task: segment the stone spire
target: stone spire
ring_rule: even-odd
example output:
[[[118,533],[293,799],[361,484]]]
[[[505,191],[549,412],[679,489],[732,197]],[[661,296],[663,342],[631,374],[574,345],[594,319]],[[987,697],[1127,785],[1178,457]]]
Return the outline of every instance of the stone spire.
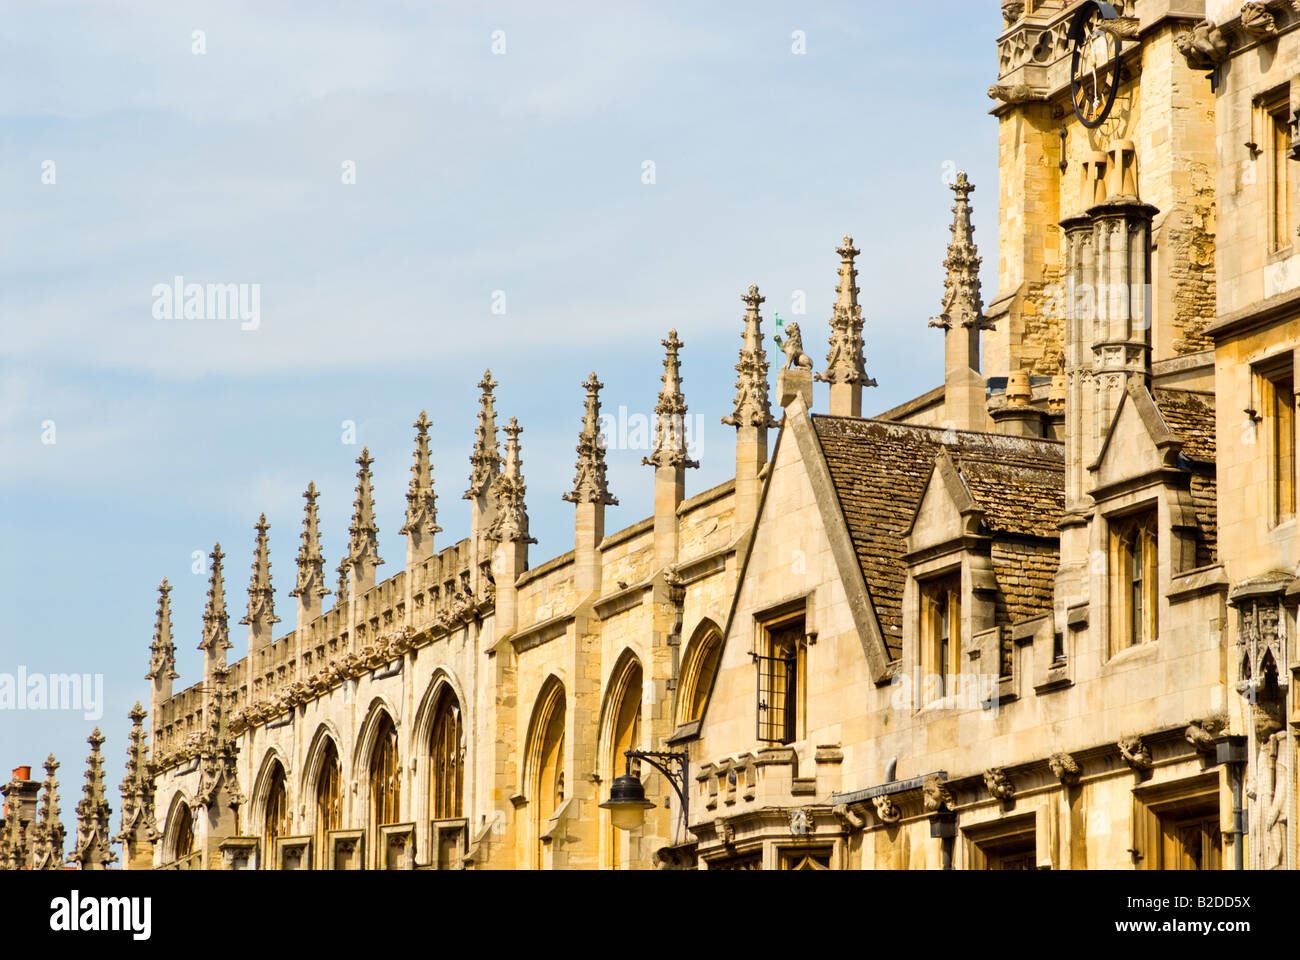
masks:
[[[582,595],[599,590],[601,565],[599,546],[604,537],[604,513],[606,505],[615,505],[619,502],[608,491],[604,439],[600,432],[600,411],[599,392],[603,386],[593,371],[583,385],[586,390],[585,410],[577,447],[578,458],[573,490],[563,495],[563,499],[575,504],[575,587]]]
[[[163,698],[170,697],[171,681],[179,676],[175,670],[175,655],[176,651],[173,639],[169,596],[172,588],[165,577],[159,587],[159,597],[155,631],[151,648],[149,672],[145,675],[145,679],[153,680],[155,688],[163,688],[167,691]]]
[[[218,542],[210,555],[211,571],[207,601],[203,618],[203,638],[198,648],[205,653],[205,682],[210,681],[213,670],[218,666],[225,668],[225,651],[233,645],[229,642],[228,615],[225,602],[222,563],[224,555]]]
[[[123,845],[127,869],[152,867],[153,844],[157,839],[154,782],[148,759],[148,742],[143,723],[146,713],[138,701],[128,715],[132,722],[126,773],[121,785],[122,805],[121,830],[115,840]]]
[[[617,505],[618,501],[608,491],[604,444],[600,429],[600,412],[599,392],[603,386],[593,371],[583,385],[587,391],[583,423],[576,450],[578,456],[574,486],[572,490],[561,497],[566,501],[576,503],[598,503],[604,505]]]
[[[497,515],[486,536],[489,540],[503,542],[536,543],[528,534],[528,520],[525,503],[525,485],[521,470],[522,461],[520,457],[518,437],[522,430],[513,416],[505,430],[507,437],[504,470],[496,482],[495,491],[498,508]]]
[[[940,314],[930,321],[929,326],[949,330],[957,326],[981,330],[993,329],[995,325],[984,318],[979,271],[982,261],[975,243],[969,198],[976,188],[969,181],[965,171],[960,171],[955,182],[949,186],[956,196],[956,204],[952,207],[953,222],[950,226],[951,237],[944,265],[946,271],[945,288]]]
[[[756,284],[751,284],[747,293],[740,298],[746,305],[742,343],[737,370],[735,409],[732,415],[722,418],[722,424],[734,426],[774,427],[778,424],[771,414],[768,374],[769,366],[763,346],[762,320],[759,306],[765,302]]]
[[[832,416],[861,417],[861,389],[876,386],[876,381],[867,377],[864,364],[863,328],[864,321],[858,299],[856,257],[861,251],[854,247],[852,237],[846,235],[837,251],[841,258],[836,300],[831,320],[830,348],[825,372],[816,375],[816,380],[830,384],[830,412]]]
[[[58,794],[58,783],[55,777],[59,764],[51,752],[44,765],[46,773],[35,827],[32,854],[32,868],[39,870],[62,870],[64,862],[65,831],[61,821]]]
[[[643,458],[643,464],[659,467],[684,467],[697,468],[699,463],[687,458],[687,448],[685,432],[685,417],[687,406],[681,390],[682,379],[680,375],[679,350],[684,344],[678,340],[676,329],[670,329],[668,339],[661,341],[666,350],[664,373],[661,377],[662,386],[655,410],[657,418],[654,446],[650,457]]]
[[[957,200],[952,209],[951,237],[944,263],[946,273],[944,294],[939,315],[930,320],[929,326],[945,330],[945,418],[950,429],[984,431],[988,426],[985,380],[980,373],[980,331],[994,329],[995,325],[984,317],[979,274],[981,259],[976,248],[969,197],[976,187],[968,181],[966,171],[960,171],[951,187]]]
[[[317,503],[318,493],[314,482],[310,482],[303,496],[306,501],[303,527],[297,561],[297,574],[296,585],[289,595],[298,599],[297,629],[302,630],[309,621],[320,614],[320,600],[331,592],[324,586],[324,560],[321,549]]]
[[[430,424],[425,411],[421,411],[418,419],[413,425],[416,429],[416,446],[410,486],[407,495],[408,506],[404,525],[398,532],[408,537],[408,571],[417,563],[427,559],[433,555],[434,535],[443,529],[436,524],[436,502],[430,458],[428,431]]]
[[[756,284],[751,284],[747,293],[741,297],[746,306],[742,344],[737,370],[735,409],[732,416],[722,418],[722,423],[737,427],[736,468],[736,522],[738,527],[748,526],[756,518],[761,487],[758,475],[767,459],[767,429],[778,424],[772,416],[769,397],[768,364],[763,346],[760,307],[764,300]]]
[[[498,384],[493,378],[489,368],[478,385],[482,392],[475,444],[470,460],[472,468],[469,488],[463,498],[473,500],[491,492],[502,467],[497,438],[493,390]]]
[[[76,807],[78,821],[76,842],[69,861],[84,870],[101,870],[117,860],[117,855],[111,850],[110,806],[105,798],[103,768],[101,749],[104,739],[99,728],[95,728],[88,740],[92,751],[88,758],[83,797]]]
[[[250,650],[272,642],[272,625],[281,621],[274,613],[274,594],[271,581],[268,536],[269,525],[263,512],[255,526],[256,534],[255,551],[249,588],[248,612],[239,623],[250,626]]]
[[[22,870],[30,868],[37,839],[36,822],[38,814],[38,798],[41,784],[30,778],[30,768],[14,769],[12,779],[0,789],[4,797],[4,829],[0,834],[0,869]]]
[[[358,595],[374,586],[375,579],[375,568],[385,562],[378,556],[378,530],[375,522],[372,483],[370,468],[374,461],[369,455],[367,447],[363,447],[362,453],[355,462],[359,465],[353,520],[349,528],[350,546],[348,559],[351,577],[351,586]]]

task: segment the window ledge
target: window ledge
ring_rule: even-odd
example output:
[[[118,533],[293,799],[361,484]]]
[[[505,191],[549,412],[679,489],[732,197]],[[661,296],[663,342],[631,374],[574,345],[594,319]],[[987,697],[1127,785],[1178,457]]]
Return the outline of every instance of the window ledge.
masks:
[[[1130,647],[1112,656],[1103,666],[1103,672],[1120,669],[1132,663],[1157,658],[1157,640]]]

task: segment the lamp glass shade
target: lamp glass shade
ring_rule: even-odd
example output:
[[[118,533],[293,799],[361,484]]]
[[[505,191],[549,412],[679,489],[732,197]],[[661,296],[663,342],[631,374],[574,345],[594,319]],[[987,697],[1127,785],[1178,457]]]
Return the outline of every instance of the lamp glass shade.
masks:
[[[615,779],[611,787],[610,798],[599,806],[610,811],[612,824],[619,830],[629,831],[642,825],[645,810],[655,805],[645,797],[643,785],[637,777],[625,774]]]

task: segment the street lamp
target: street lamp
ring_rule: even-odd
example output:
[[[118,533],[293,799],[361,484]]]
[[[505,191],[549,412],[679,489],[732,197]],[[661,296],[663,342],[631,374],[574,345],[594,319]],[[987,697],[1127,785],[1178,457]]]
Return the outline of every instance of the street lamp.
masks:
[[[642,825],[645,811],[656,805],[646,798],[644,788],[639,778],[632,773],[631,765],[634,759],[644,760],[663,773],[679,797],[683,824],[688,824],[688,786],[687,782],[689,758],[686,752],[669,752],[645,751],[629,749],[625,753],[627,764],[625,774],[616,778],[611,786],[609,799],[598,806],[610,811],[613,825],[622,831],[631,831]]]

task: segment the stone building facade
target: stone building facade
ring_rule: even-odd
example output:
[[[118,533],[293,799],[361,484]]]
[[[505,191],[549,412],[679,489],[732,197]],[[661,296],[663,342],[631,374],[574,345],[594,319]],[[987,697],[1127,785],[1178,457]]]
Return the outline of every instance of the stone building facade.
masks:
[[[329,607],[313,485],[306,488],[291,631],[276,636],[267,520],[256,523],[243,656],[233,662],[223,549],[212,550],[201,681],[177,691],[168,582],[161,583],[149,662],[149,709],[137,708],[120,833],[125,866],[163,868],[1222,869],[1291,867],[1296,863],[1295,634],[1298,624],[1295,385],[1299,339],[1300,4],[1219,0],[1130,0],[1112,5],[1005,1],[991,102],[999,133],[998,293],[985,304],[970,213],[974,186],[959,174],[939,312],[916,335],[944,340],[945,383],[878,417],[864,417],[868,344],[852,238],[842,240],[826,362],[814,364],[796,326],[787,327],[773,405],[759,288],[745,292],[735,407],[723,420],[736,428],[735,480],[687,497],[681,340],[668,331],[653,453],[654,515],[620,531],[605,531],[606,481],[596,374],[574,391],[581,416],[573,490],[574,550],[539,563],[530,554],[522,430],[515,418],[499,430],[491,373],[484,375],[467,492],[473,514],[467,537],[441,547],[425,414],[417,418],[403,569],[382,580],[367,450],[360,456],[351,536]],[[1114,106],[1100,125],[1085,126],[1072,105],[1072,30],[1081,12],[1099,8],[1120,67]],[[618,830],[603,803],[622,774],[641,781],[649,804],[639,828]],[[15,777],[4,849],[25,845],[39,784]],[[86,822],[77,831],[86,866],[102,865],[99,788],[87,781]],[[681,754],[687,774],[680,785],[627,750]]]

